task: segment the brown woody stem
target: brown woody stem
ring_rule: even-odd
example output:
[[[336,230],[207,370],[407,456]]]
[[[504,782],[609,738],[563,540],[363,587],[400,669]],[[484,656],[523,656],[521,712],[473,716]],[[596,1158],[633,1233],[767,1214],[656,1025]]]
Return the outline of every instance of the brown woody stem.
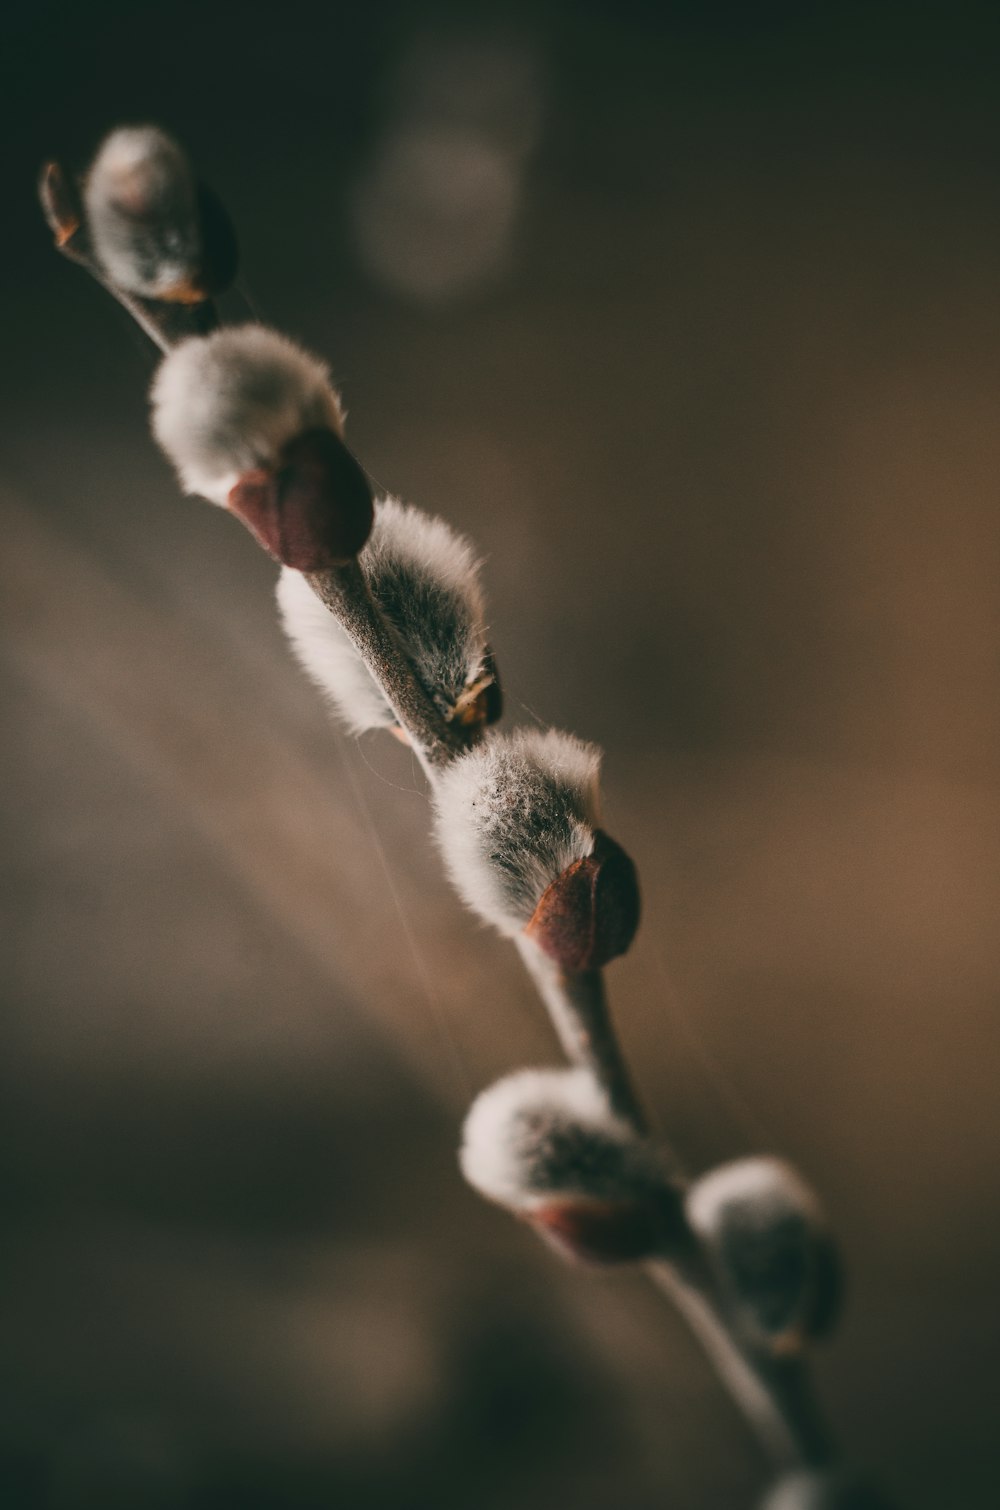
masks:
[[[361,567],[355,562],[306,575],[306,580],[345,630],[383,692],[430,780],[436,768],[445,765],[469,745],[460,725],[446,721],[420,679],[407,652],[374,603]]]
[[[807,1364],[801,1358],[775,1359],[741,1344],[716,1294],[716,1288],[692,1237],[690,1252],[679,1258],[676,1254],[647,1261],[645,1269],[652,1282],[667,1295],[686,1322],[776,1470],[826,1466],[834,1458],[834,1448],[815,1396]]]
[[[564,971],[529,935],[522,933],[515,941],[523,961],[539,992],[566,1055],[572,1064],[589,1069],[602,1087],[613,1110],[641,1132],[645,1131],[645,1119],[631,1080],[609,1012],[602,971],[592,970],[575,973]]]

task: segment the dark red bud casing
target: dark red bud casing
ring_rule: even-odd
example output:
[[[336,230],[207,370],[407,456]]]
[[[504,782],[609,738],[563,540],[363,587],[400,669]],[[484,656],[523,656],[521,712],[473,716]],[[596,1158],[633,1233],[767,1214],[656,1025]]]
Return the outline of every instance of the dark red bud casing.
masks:
[[[600,1202],[580,1199],[556,1201],[525,1213],[525,1218],[547,1242],[564,1256],[589,1263],[604,1265],[641,1261],[657,1252],[663,1236],[664,1224],[653,1203]]]
[[[244,475],[229,493],[229,507],[273,558],[301,572],[314,572],[346,564],[357,556],[366,541],[373,525],[374,507],[371,488],[359,464],[333,430],[315,428],[297,436],[285,446],[276,469],[257,469]]]
[[[599,968],[628,949],[637,930],[640,914],[640,900],[637,875],[634,864],[622,848],[601,830],[596,830],[593,853],[569,866],[544,892],[525,930],[566,972],[573,973]]]

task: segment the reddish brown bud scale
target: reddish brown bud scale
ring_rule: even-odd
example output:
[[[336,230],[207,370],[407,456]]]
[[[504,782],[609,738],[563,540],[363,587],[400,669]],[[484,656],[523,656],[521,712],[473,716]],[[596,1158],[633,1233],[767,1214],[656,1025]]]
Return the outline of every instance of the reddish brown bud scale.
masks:
[[[596,830],[593,853],[569,866],[544,892],[525,930],[566,972],[575,973],[599,968],[628,949],[637,930],[640,914],[640,897],[635,866],[624,850],[601,830]]]
[[[363,471],[339,437],[330,429],[315,429],[301,433],[285,446],[276,469],[259,468],[244,475],[229,493],[229,506],[273,558],[298,571],[314,572],[349,563],[363,547],[372,527],[374,512],[373,494]]]
[[[593,1264],[606,1265],[641,1261],[656,1252],[662,1240],[664,1223],[652,1202],[645,1204],[576,1199],[555,1201],[527,1212],[523,1216],[548,1243],[564,1256]]]

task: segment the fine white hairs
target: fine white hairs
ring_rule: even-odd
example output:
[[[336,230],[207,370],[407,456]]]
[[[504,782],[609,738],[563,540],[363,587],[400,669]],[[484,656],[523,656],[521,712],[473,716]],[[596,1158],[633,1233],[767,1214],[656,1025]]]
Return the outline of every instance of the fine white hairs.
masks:
[[[483,599],[478,576],[478,563],[471,545],[442,520],[390,497],[376,501],[374,528],[358,560],[378,609],[399,635],[422,682],[443,715],[450,718],[466,690],[483,676],[488,653]],[[319,600],[301,573],[284,568],[276,592],[283,624],[296,656],[309,676],[330,699],[343,722],[354,733],[395,724],[395,717],[386,697],[340,623]]]
[[[545,890],[571,865],[593,853],[598,818],[600,752],[595,746],[558,731],[520,730],[508,735],[494,735],[459,757],[441,772],[433,791],[436,839],[454,887],[470,908],[509,937],[518,934],[530,920]]]
[[[174,348],[160,365],[152,386],[152,424],[155,437],[176,469],[183,489],[225,506],[231,490],[241,476],[258,467],[276,467],[285,444],[304,431],[324,428],[342,434],[343,412],[325,363],[276,331],[258,324],[223,328],[206,337],[191,337]]]
[[[480,1094],[471,1107],[464,1125],[459,1164],[467,1181],[487,1199],[523,1214],[551,1202],[554,1197],[616,1203],[645,1200],[668,1189],[669,1175],[663,1156],[653,1145],[637,1135],[633,1127],[610,1110],[605,1095],[590,1072],[584,1069],[525,1070],[504,1078]]]
[[[197,266],[201,250],[197,216],[195,182],[186,156],[177,143],[155,126],[117,128],[104,140],[92,165],[83,190],[93,250],[106,273],[120,288],[155,299],[188,282]]]

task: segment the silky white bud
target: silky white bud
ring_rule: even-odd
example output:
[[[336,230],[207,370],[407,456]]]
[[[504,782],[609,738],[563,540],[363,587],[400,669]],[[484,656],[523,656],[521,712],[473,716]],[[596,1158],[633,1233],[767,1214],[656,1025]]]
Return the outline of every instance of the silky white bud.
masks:
[[[469,907],[508,936],[515,936],[530,920],[544,892],[570,865],[592,854],[598,822],[599,750],[571,736],[554,731],[519,730],[510,735],[495,735],[450,763],[441,773],[434,790],[435,835],[453,884]]]
[[[503,1079],[483,1092],[472,1105],[464,1126],[460,1162],[464,1176],[480,1194],[527,1220],[566,1255],[600,1263],[633,1261],[656,1252],[680,1228],[681,1200],[662,1152],[611,1111],[605,1095],[589,1071],[583,1069],[526,1070]]]
[[[188,159],[177,143],[155,126],[117,128],[103,142],[87,176],[84,191],[88,228],[94,253],[110,280],[123,289],[149,298],[168,298],[191,283],[199,274],[201,251],[196,186]]]
[[[625,851],[597,826],[599,751],[570,736],[554,732],[518,731],[511,736],[492,738],[455,760],[439,775],[434,792],[436,838],[455,888],[471,908],[509,937],[523,931],[567,974],[597,969],[628,949],[639,923],[640,901],[635,867]]]
[[[225,506],[238,479],[255,469],[279,467],[283,446],[305,432],[328,429],[340,435],[344,426],[342,409],[325,364],[282,335],[261,325],[248,324],[185,340],[164,358],[152,386],[152,424],[155,437],[174,465],[183,489]]]
[[[775,1158],[755,1157],[731,1162],[709,1172],[690,1187],[685,1203],[690,1227],[701,1238],[725,1293],[741,1324],[755,1342],[779,1353],[797,1351],[807,1339],[823,1335],[834,1324],[842,1287],[839,1259],[825,1214],[815,1194],[791,1165]]]
[[[609,1201],[644,1196],[668,1183],[662,1155],[610,1109],[605,1094],[589,1071],[582,1069],[529,1069],[507,1076],[479,1094],[464,1123],[460,1165],[467,1180],[486,1198],[517,1211],[529,1210],[557,1195]]]

